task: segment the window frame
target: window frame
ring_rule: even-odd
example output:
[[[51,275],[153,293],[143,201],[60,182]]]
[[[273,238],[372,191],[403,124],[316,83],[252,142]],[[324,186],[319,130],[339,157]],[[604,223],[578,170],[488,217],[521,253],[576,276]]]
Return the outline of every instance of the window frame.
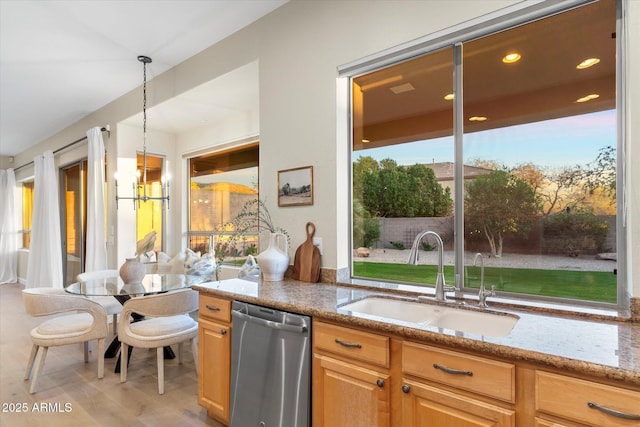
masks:
[[[522,2],[380,52],[338,67],[338,87],[344,89],[345,103],[348,159],[349,217],[349,248],[353,248],[353,196],[352,192],[353,178],[353,164],[352,79],[450,46],[454,47],[454,92],[462,93],[462,44],[486,36],[591,3],[593,0],[565,0],[557,2],[541,0],[528,1]],[[627,288],[627,237],[625,195],[627,189],[625,183],[625,173],[627,162],[625,146],[627,142],[625,131],[628,118],[625,99],[626,85],[622,72],[624,68],[625,25],[624,0],[616,0],[616,79],[617,181],[616,245],[617,255],[617,303],[571,300],[522,294],[507,297],[511,299],[584,307],[624,310],[629,307],[629,294]],[[454,104],[454,170],[455,174],[454,189],[454,228],[456,237],[464,234],[464,193],[462,140],[464,132],[463,99],[455,99]],[[456,277],[464,284],[464,238],[455,237],[454,242],[454,265]],[[367,281],[353,276],[353,251],[348,249],[349,274],[352,280]],[[424,288],[415,287],[419,292],[424,292]],[[415,288],[411,284],[402,288]],[[465,294],[470,292],[463,288]]]
[[[208,239],[208,250],[212,251],[212,241],[218,236],[233,236],[232,232],[217,230],[212,230],[200,231],[191,229],[192,200],[191,199],[191,172],[188,166],[193,159],[204,156],[211,156],[222,155],[236,151],[240,151],[248,149],[255,146],[258,152],[257,178],[259,182],[260,167],[259,154],[260,141],[257,135],[254,137],[250,137],[237,141],[228,144],[224,144],[184,155],[185,164],[187,189],[186,191],[187,197],[187,211],[186,224],[187,228],[186,239],[186,246],[190,248],[190,242],[192,238],[199,238]],[[246,233],[248,236],[256,238],[259,245],[259,232],[253,233]],[[223,261],[222,265],[232,265],[234,261]],[[258,181],[256,184],[258,193],[255,197],[259,199],[259,193],[260,189]]]

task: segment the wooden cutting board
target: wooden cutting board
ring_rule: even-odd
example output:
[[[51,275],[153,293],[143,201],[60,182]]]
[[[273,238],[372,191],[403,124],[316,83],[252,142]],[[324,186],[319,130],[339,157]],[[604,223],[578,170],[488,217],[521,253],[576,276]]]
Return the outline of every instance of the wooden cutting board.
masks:
[[[315,233],[315,225],[311,222],[306,223],[306,229],[307,239],[298,248],[295,253],[293,277],[294,279],[314,283],[319,281],[320,277],[320,253],[318,248],[313,245],[313,237]]]

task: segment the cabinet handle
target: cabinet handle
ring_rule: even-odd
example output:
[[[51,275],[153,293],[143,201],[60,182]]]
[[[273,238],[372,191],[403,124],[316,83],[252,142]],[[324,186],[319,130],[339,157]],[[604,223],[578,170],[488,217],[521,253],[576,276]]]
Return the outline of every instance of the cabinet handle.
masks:
[[[380,388],[384,387],[385,383],[386,382],[382,379],[378,379],[376,383],[379,388],[380,386]]]
[[[619,418],[630,420],[640,420],[640,415],[632,414],[627,413],[608,408],[592,402],[588,402],[587,404],[589,408],[596,409],[605,413]]]
[[[434,362],[433,367],[435,368],[443,371],[450,374],[459,375],[464,375],[473,376],[473,372],[471,371],[460,370],[446,367],[447,366],[440,365]]]
[[[335,338],[335,342],[345,347],[352,348],[362,348],[362,345],[358,343],[352,343],[343,341],[337,338]]]
[[[405,384],[401,386],[401,388],[404,393],[409,393],[411,388],[410,387],[409,385]]]
[[[207,304],[206,303],[206,308],[211,311],[219,311],[222,310],[218,307],[211,306]]]
[[[227,330],[223,328],[223,329],[220,330],[220,334],[222,335],[226,335],[227,331]]]

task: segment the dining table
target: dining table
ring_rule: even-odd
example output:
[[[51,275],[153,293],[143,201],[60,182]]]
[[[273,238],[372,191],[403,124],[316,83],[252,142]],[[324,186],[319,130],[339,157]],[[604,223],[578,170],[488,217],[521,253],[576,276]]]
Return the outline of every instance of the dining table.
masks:
[[[202,276],[182,274],[154,273],[145,275],[140,283],[126,283],[118,276],[75,282],[66,287],[65,291],[71,294],[88,297],[107,296],[114,296],[122,305],[131,298],[136,297],[171,292],[207,282],[210,278]],[[120,347],[117,333],[105,352],[105,358],[112,358],[118,355]],[[170,347],[164,347],[164,353],[165,359],[173,359],[175,355]],[[120,357],[114,369],[117,374],[120,370]],[[134,316],[134,321],[144,320],[142,316]],[[129,347],[128,361],[132,349]]]

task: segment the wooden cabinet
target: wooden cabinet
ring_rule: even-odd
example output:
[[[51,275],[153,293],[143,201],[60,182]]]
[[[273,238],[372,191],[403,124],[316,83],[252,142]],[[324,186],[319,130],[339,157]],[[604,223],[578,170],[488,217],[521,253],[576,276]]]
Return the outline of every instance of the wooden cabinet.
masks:
[[[421,378],[431,382],[444,384],[464,390],[472,392],[509,403],[515,403],[515,365],[484,358],[410,342],[404,342],[402,353],[402,370],[404,374]]]
[[[434,425],[477,426],[515,426],[515,411],[511,404],[515,402],[515,365],[409,342],[404,342],[402,346],[402,426]],[[490,398],[482,400],[471,395],[467,392]]]
[[[402,401],[402,426],[407,427],[433,425],[438,426],[476,427],[503,426],[515,426],[515,411],[465,396],[424,383],[405,379],[402,383],[403,396]]]
[[[316,321],[313,330],[314,349],[313,370],[313,427],[343,425],[368,427],[375,426],[390,426],[391,420],[404,427],[434,425],[448,425],[476,427],[501,426],[515,427],[515,365],[401,340],[370,332]],[[396,349],[391,357],[391,347]]]
[[[313,328],[314,344],[312,397],[313,395],[312,423],[314,427],[347,425],[351,427],[385,427],[390,426],[391,381],[388,369],[389,357],[389,339],[383,336],[319,322],[315,322]]]
[[[312,426],[317,427],[347,426],[351,427],[430,426],[484,427],[495,426],[521,427],[640,426],[640,388],[611,381],[605,384],[575,375],[521,361],[513,363],[422,343],[364,328],[356,328],[313,319],[312,400]],[[228,426],[230,411],[231,336],[231,301],[204,294],[200,298],[199,327],[199,377],[198,400],[212,418]]]
[[[629,390],[548,372],[537,370],[535,378],[535,405],[539,425],[563,425],[555,423],[564,421],[575,422],[590,426],[640,426],[640,391]]]
[[[199,307],[198,362],[199,369],[198,382],[198,401],[200,405],[206,408],[209,416],[227,425],[229,421],[230,377],[231,357],[231,318],[230,313],[231,301],[201,294]]]

